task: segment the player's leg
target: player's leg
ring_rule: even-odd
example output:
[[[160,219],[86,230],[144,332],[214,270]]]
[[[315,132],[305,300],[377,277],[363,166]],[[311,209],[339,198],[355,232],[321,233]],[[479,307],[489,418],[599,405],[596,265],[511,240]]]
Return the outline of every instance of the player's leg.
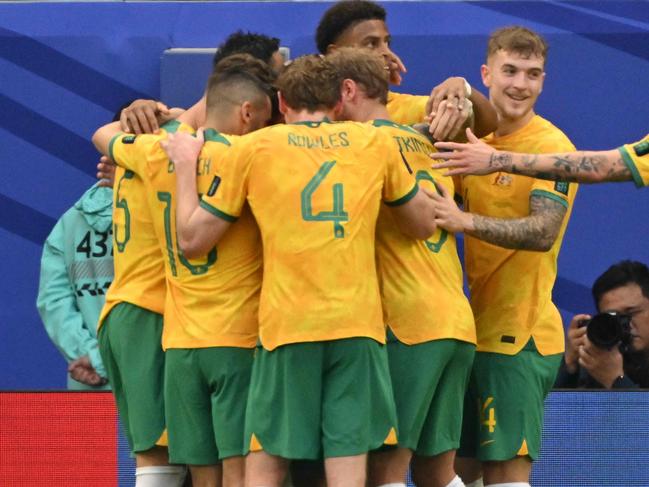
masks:
[[[247,406],[245,431],[246,447],[250,452],[246,459],[246,485],[250,487],[268,487],[281,486],[287,472],[289,459],[317,459],[322,457],[321,440],[321,389],[323,344],[318,342],[285,345],[269,351],[258,346],[254,360]]]
[[[165,386],[164,390],[169,438],[169,451],[170,461],[189,465],[194,487],[213,487],[221,476],[217,467],[219,460],[219,452],[217,448],[212,427],[212,411],[209,379],[205,377],[205,372],[202,368],[201,356],[213,349],[168,349],[165,368]]]
[[[162,485],[183,485],[185,467],[169,465],[166,444],[163,389],[165,355],[161,348],[162,316],[129,303],[120,303],[114,307],[104,321],[103,331],[104,350],[110,349],[111,375],[111,382],[119,383],[119,388],[114,393],[130,446],[136,457],[136,487],[146,486],[153,482]]]
[[[245,459],[244,455],[248,452],[247,445],[244,446],[245,425],[245,416],[251,376],[254,348],[250,349],[235,347],[213,347],[200,353],[201,367],[208,380],[211,399],[212,429],[223,468],[223,487],[243,487],[245,478]]]
[[[539,355],[532,339],[518,354],[512,356],[492,353],[476,353],[476,365],[473,372],[477,383],[480,428],[479,432],[478,457],[482,462],[485,486],[513,482],[525,485],[529,482],[532,462],[539,455],[543,417],[543,403],[554,382],[560,362],[560,354],[545,356]]]
[[[396,415],[393,395],[388,367],[386,346],[368,338],[351,338],[327,342],[323,373],[322,428],[327,486],[364,486],[366,479],[366,453],[385,444],[396,446]]]
[[[455,452],[459,446],[462,427],[462,413],[465,394],[475,354],[475,345],[466,342],[449,339],[431,341],[416,348],[417,352],[411,361],[417,370],[424,366],[424,360],[435,362],[441,373],[435,386],[433,396],[428,405],[425,420],[419,431],[412,467],[413,479],[418,487],[458,487],[464,485],[456,473],[454,466]]]

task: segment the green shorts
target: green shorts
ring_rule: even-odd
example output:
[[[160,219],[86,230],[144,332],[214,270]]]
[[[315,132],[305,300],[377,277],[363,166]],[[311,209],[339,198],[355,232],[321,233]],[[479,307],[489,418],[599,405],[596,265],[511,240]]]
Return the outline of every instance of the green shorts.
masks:
[[[388,352],[390,371],[395,397],[399,430],[399,446],[410,449],[422,456],[434,456],[459,447],[462,427],[462,411],[465,393],[475,352],[475,345],[465,342],[452,339],[441,339],[414,345],[407,345],[397,341],[388,341]]]
[[[212,347],[197,349],[168,349],[165,370],[165,402],[166,406],[170,462],[193,465],[212,465],[225,458],[244,455],[244,431],[245,415],[254,349],[231,347]]]
[[[165,429],[165,415],[163,395],[163,382],[165,355],[161,346],[163,319],[161,315],[126,302],[116,304],[105,319],[98,336],[99,348],[116,401],[119,414],[131,449],[135,453],[147,451],[157,444]]]
[[[270,454],[290,459],[313,459],[359,455],[377,448],[385,443],[396,444],[396,416],[387,361],[386,347],[369,338],[356,337],[331,341],[289,344],[270,351],[258,347],[254,362],[246,418],[246,442],[251,451],[263,450]]]
[[[512,459],[518,456],[528,456],[533,460],[537,459],[540,449],[544,400],[554,383],[561,360],[562,354],[543,356],[539,354],[531,338],[527,345],[517,354],[512,356],[502,354],[483,352],[476,353],[464,407],[464,417],[461,446],[457,456],[477,458],[482,461],[503,461]]]

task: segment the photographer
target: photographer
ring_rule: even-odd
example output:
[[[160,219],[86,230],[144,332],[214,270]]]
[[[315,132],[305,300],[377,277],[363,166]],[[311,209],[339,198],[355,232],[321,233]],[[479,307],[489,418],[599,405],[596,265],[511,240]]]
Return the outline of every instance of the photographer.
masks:
[[[642,263],[631,261],[623,261],[612,266],[594,282],[592,292],[599,315],[592,316],[580,314],[573,318],[567,332],[565,356],[555,386],[562,388],[580,387],[589,388],[626,388],[649,387],[649,268]]]

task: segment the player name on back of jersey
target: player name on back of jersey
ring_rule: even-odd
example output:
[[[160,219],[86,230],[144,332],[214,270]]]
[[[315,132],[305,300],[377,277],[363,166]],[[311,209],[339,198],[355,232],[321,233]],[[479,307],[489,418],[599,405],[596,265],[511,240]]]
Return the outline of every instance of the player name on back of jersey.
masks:
[[[333,149],[347,147],[350,145],[346,131],[340,131],[332,134],[319,136],[311,136],[288,132],[288,145],[293,146],[310,149]]]

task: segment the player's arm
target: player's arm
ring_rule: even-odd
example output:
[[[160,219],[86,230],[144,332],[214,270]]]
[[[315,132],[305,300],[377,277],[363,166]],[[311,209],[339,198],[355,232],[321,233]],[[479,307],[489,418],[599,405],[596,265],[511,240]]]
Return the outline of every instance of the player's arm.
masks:
[[[92,136],[92,142],[100,153],[106,156],[110,157],[110,144],[115,136],[122,132],[120,125],[120,122],[111,122],[99,128]]]
[[[204,143],[203,131],[199,130],[195,137],[183,132],[169,135],[168,141],[162,141],[161,145],[174,165],[176,174],[176,220],[178,244],[186,257],[193,258],[207,254],[213,248],[230,226],[231,222],[207,210],[199,205],[196,177],[196,168],[198,156]]]
[[[394,218],[401,232],[415,239],[425,240],[431,236],[436,230],[437,226],[435,222],[435,207],[430,193],[427,189],[414,187],[415,194],[404,203],[398,202],[385,202],[394,214]]]
[[[446,175],[462,175],[471,174],[482,175],[500,171],[529,176],[542,179],[592,183],[608,181],[627,181],[632,179],[631,171],[625,163],[620,151],[616,149],[607,151],[581,151],[565,153],[543,154],[525,154],[497,151],[467,130],[468,143],[464,144],[449,142],[437,142],[434,146],[443,151],[454,151],[437,153],[433,157],[446,161],[432,167],[451,169]]]
[[[163,124],[180,116],[185,110],[178,108],[169,108],[160,101],[144,99],[137,99],[121,111],[119,124],[120,122],[121,131],[128,133],[140,134],[149,133],[157,133],[159,129]]]
[[[58,222],[45,242],[42,253],[38,294],[36,303],[38,311],[48,335],[57,348],[70,364],[81,357],[87,356],[94,367],[102,376],[106,375],[99,352],[97,339],[89,332],[91,327],[96,327],[95,323],[84,324],[84,318],[77,305],[75,290],[67,272],[64,254],[65,225],[63,219]]]
[[[430,196],[435,200],[436,221],[439,226],[451,232],[462,232],[492,244],[507,248],[536,251],[547,251],[551,248],[559,234],[563,220],[567,211],[567,203],[544,196],[535,194],[530,195],[530,215],[522,218],[508,219],[484,216],[461,211],[449,193],[442,188],[442,195],[434,194]]]

